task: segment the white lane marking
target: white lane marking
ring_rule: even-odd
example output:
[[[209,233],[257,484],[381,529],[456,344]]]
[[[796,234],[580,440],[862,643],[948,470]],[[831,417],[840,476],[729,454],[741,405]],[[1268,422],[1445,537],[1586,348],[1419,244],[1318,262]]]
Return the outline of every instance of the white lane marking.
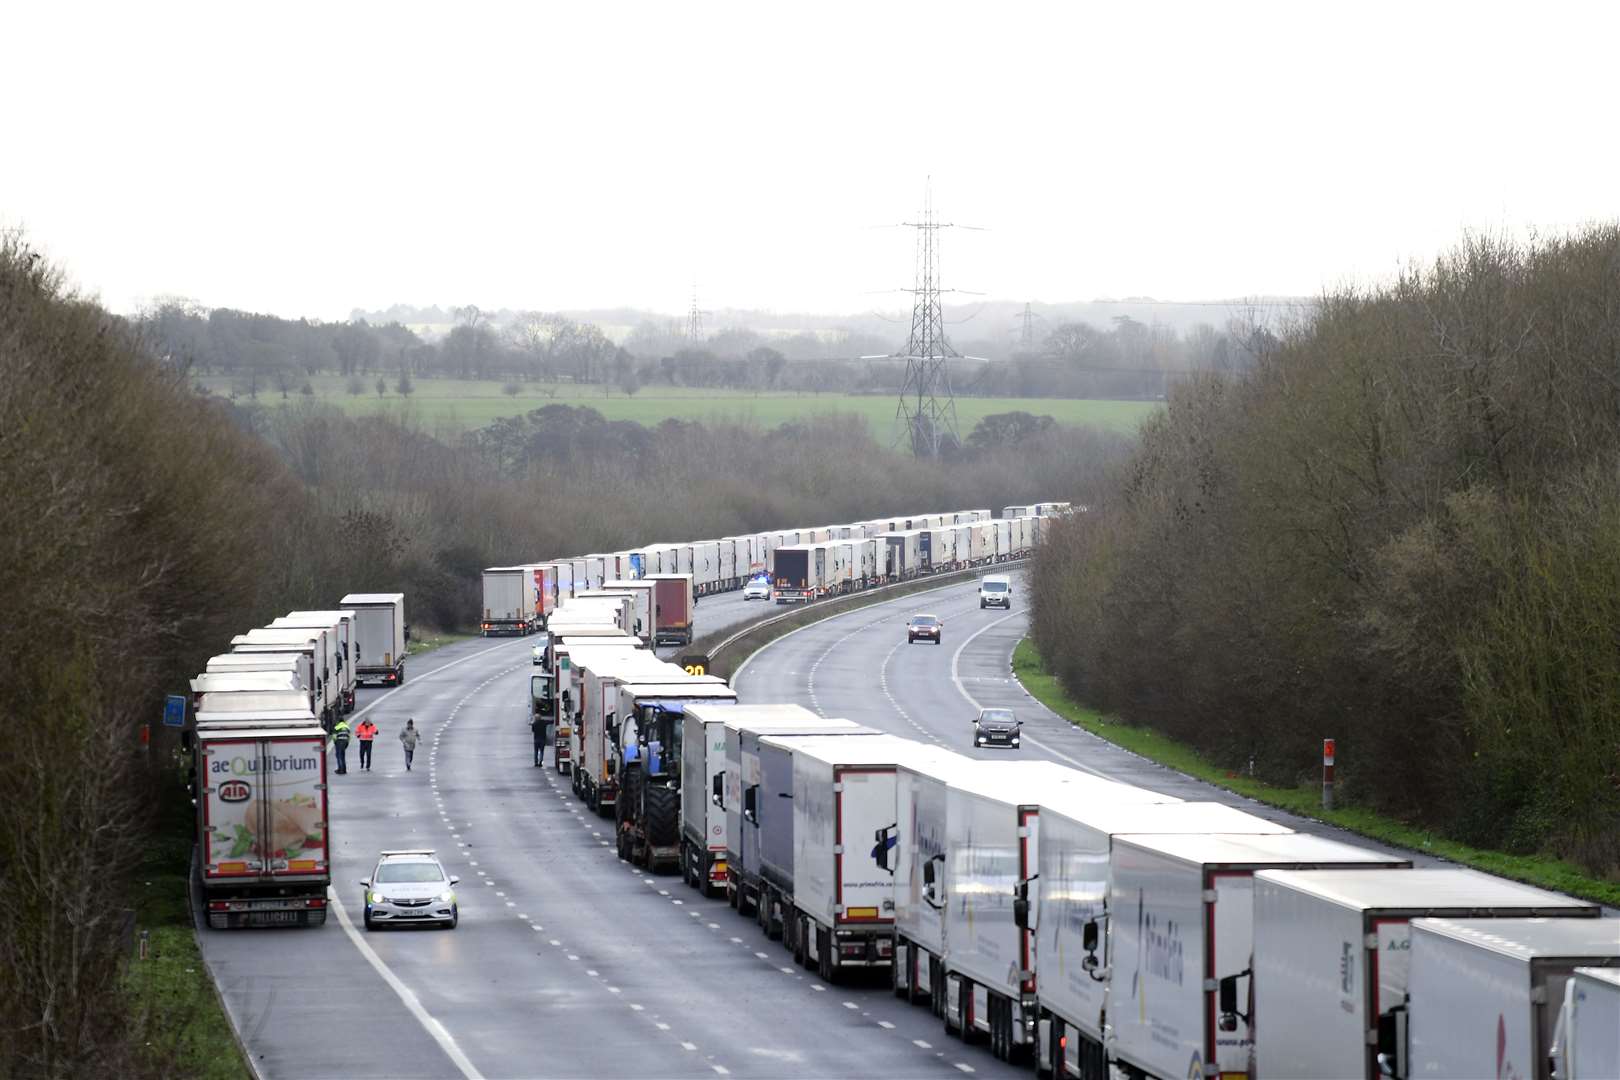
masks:
[[[755,952],[754,955],[758,958],[763,960],[768,958],[768,954],[764,952]]]
[[[914,1045],[924,1049],[930,1049],[932,1048],[930,1043],[921,1039],[915,1039],[913,1041]]]
[[[423,675],[413,676],[411,685],[418,685],[464,663],[478,658],[498,649],[508,648],[517,642],[509,642],[485,649],[447,664]],[[376,699],[350,717],[351,721],[358,719],[380,704],[403,686],[396,686],[386,691]]]
[[[591,977],[598,977],[598,971],[591,969],[587,969],[586,974]]]
[[[655,1022],[655,1025],[659,1030],[666,1031],[670,1030],[670,1026],[668,1023],[660,1022]]]
[[[688,1051],[694,1051],[697,1049],[696,1044],[690,1042],[682,1041],[681,1044],[682,1048]]]
[[[881,607],[920,595],[948,589],[958,586],[976,584],[974,579],[943,584],[931,588],[918,590],[893,599],[880,601],[876,604],[863,606],[847,612],[843,612],[806,624],[766,643],[749,655],[734,671],[729,681],[735,689],[743,673],[753,659],[772,647],[804,631],[875,608]]]
[[[711,1067],[718,1075],[730,1075],[730,1071],[723,1066],[716,1064],[712,1064]]]
[[[336,892],[329,890],[329,902],[345,932],[359,952],[396,993],[406,1007],[456,1066],[466,1080],[483,1080],[482,1075],[461,1050],[446,1028],[423,1007],[414,993],[388,966],[375,952],[356,929]]]
[[[893,1023],[886,1021],[880,1021],[877,1022],[879,1026],[887,1030],[892,1030],[896,1027]]]
[[[965,1073],[974,1073],[975,1069],[966,1063],[958,1062],[954,1064],[957,1069]]]
[[[633,1011],[644,1011],[644,1006],[640,1004],[634,1003],[630,1003],[629,1006]]]
[[[846,1009],[856,1010],[860,1007],[855,1002],[845,1001],[841,1003]]]
[[[795,974],[795,969],[789,966],[784,966],[779,968],[780,971],[786,974]]]
[[[617,987],[613,986],[608,986],[607,989],[609,993],[616,994],[621,994],[621,989]]]
[[[988,623],[966,638],[953,654],[951,662],[951,678],[959,693],[975,708],[983,708],[982,704],[967,691],[959,675],[959,658],[968,645],[981,634],[1024,612],[1014,612]],[[1022,741],[1035,746],[1087,773],[1107,779],[1114,779],[1103,772],[1076,759],[1044,743],[1032,736],[1024,736]]]
[[[811,988],[813,991],[824,992],[827,987],[821,986],[823,985],[811,983]]]

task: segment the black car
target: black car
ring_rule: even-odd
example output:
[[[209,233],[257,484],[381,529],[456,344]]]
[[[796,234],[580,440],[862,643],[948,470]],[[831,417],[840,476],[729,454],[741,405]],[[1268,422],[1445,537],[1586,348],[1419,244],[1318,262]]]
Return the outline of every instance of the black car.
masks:
[[[929,614],[919,614],[913,616],[907,623],[908,644],[913,643],[920,639],[932,641],[936,644],[940,644],[942,624],[937,616]]]
[[[1016,748],[1020,746],[1021,724],[1010,709],[993,708],[981,710],[974,724],[974,747],[1001,746]]]

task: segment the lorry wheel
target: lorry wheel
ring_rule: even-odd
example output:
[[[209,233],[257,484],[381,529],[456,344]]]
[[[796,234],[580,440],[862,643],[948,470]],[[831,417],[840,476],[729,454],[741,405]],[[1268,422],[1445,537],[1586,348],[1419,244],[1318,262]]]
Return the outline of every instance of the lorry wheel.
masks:
[[[404,666],[401,665],[397,673],[396,685],[403,685],[406,679]]]
[[[649,783],[643,792],[643,805],[645,812],[644,827],[649,844],[656,846],[669,846],[676,842],[680,832],[679,813],[679,792],[672,788]]]
[[[834,969],[832,965],[831,946],[831,935],[818,927],[815,931],[816,937],[818,957],[818,974],[823,981],[830,985],[834,983]]]
[[[805,940],[806,934],[805,920],[801,917],[795,916],[793,920],[792,946],[794,961],[800,967],[808,967],[808,953]]]
[[[908,996],[906,986],[903,982],[903,974],[909,976],[909,961],[906,957],[910,949],[902,944],[893,950],[891,958],[891,989],[895,997],[904,999]]]

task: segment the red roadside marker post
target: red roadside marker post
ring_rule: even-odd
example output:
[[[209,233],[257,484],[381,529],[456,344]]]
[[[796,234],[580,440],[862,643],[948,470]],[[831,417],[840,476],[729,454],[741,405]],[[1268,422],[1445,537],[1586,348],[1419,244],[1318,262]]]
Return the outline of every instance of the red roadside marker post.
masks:
[[[1334,805],[1333,792],[1334,787],[1335,753],[1336,748],[1334,738],[1323,739],[1322,803],[1322,809],[1327,810],[1332,810]]]

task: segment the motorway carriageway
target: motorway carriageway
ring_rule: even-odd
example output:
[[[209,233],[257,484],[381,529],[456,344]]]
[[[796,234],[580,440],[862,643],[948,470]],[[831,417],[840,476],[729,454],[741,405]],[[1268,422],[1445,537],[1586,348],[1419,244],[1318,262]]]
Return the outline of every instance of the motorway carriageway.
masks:
[[[412,658],[403,687],[361,691],[358,709],[380,726],[373,772],[358,772],[352,746],[349,775],[330,777],[335,905],[324,928],[200,931],[200,943],[257,1075],[268,1077],[642,1077],[1027,1076],[946,1038],[929,1013],[896,1000],[884,986],[846,987],[823,985],[719,899],[704,899],[674,876],[645,875],[615,858],[611,823],[590,814],[552,767],[533,768],[527,709],[531,638],[477,639]],[[366,933],[361,927],[362,886],[380,849],[433,847],[459,883],[460,927],[453,931],[414,928]],[[722,595],[698,603],[699,630],[704,633],[779,609]],[[414,769],[407,774],[396,735],[408,715],[423,732]]]
[[[374,771],[332,778],[336,916],[324,929],[202,932],[205,957],[224,989],[228,1010],[262,1075],[277,1077],[883,1076],[1031,1075],[946,1037],[931,1013],[893,998],[885,985],[827,986],[794,965],[790,954],[719,900],[704,899],[674,876],[646,876],[615,858],[611,824],[589,813],[553,768],[534,769],[526,713],[530,639],[475,639],[414,659],[403,688],[363,692],[361,705],[381,728]],[[789,702],[976,756],[1045,758],[1182,797],[1222,802],[1308,832],[1377,847],[1344,831],[1266,807],[1144,760],[1073,727],[1029,698],[1010,674],[1010,652],[1026,631],[1024,574],[1016,572],[1013,611],[979,609],[974,581],[855,610],[795,631],[759,651],[732,680],[743,702]],[[380,849],[433,847],[461,882],[459,930],[359,931],[361,887]],[[973,749],[970,725],[979,707],[1012,706],[1025,721],[1023,751]],[[699,603],[700,632],[710,631],[774,609],[723,595]],[[923,610],[945,621],[943,644],[906,644],[904,621]],[[424,732],[415,772],[405,773],[396,733],[408,714]]]

